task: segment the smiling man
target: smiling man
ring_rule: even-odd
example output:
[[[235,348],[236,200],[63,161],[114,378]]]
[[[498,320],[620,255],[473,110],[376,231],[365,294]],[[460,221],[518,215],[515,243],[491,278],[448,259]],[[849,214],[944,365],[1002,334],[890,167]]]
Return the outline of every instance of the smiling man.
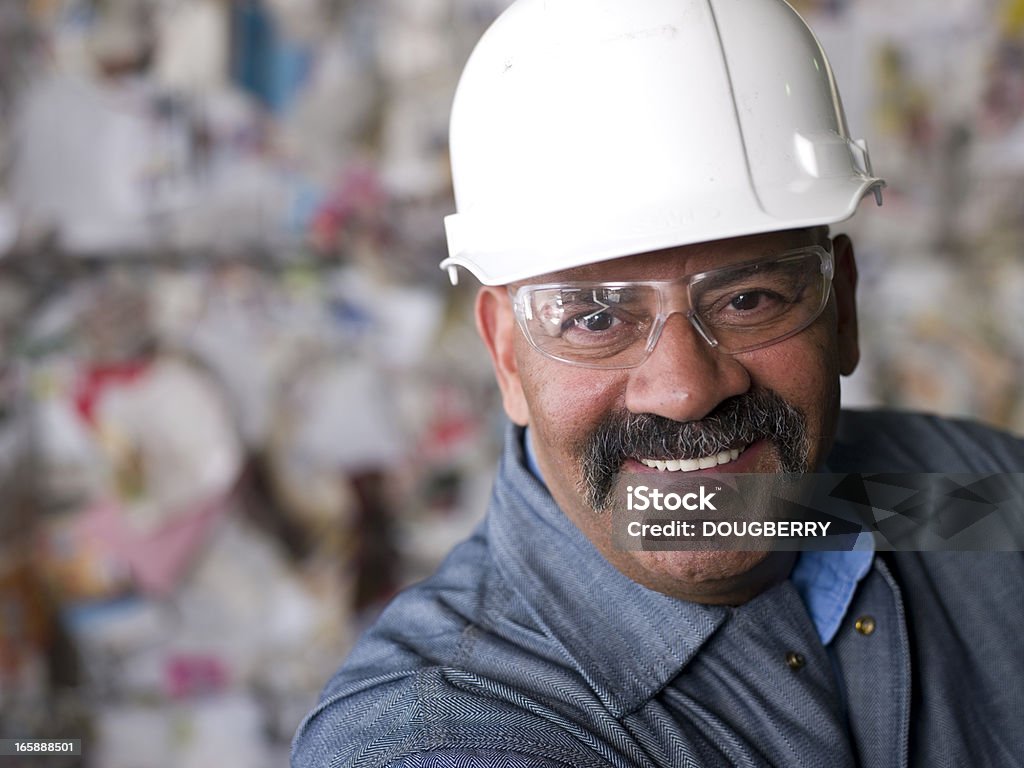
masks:
[[[787,575],[792,567],[792,553],[742,552],[634,552],[617,549],[607,513],[611,486],[619,472],[634,476],[667,472],[777,473],[806,471],[821,465],[830,447],[839,408],[838,375],[852,372],[857,360],[853,255],[848,238],[836,237],[835,250],[823,228],[748,236],[680,247],[578,267],[503,288],[482,288],[477,301],[478,327],[492,355],[507,414],[515,423],[530,427],[528,451],[557,505],[611,563],[639,584],[675,597],[707,603],[741,603]]]
[[[645,552],[618,546],[612,524],[622,487],[738,476],[780,477],[817,472],[1004,473],[1024,471],[1024,443],[980,426],[906,414],[839,412],[839,378],[858,364],[853,243],[828,229],[851,216],[865,194],[881,198],[865,145],[850,138],[828,61],[804,21],[782,0],[518,0],[485,35],[465,68],[453,109],[450,141],[458,212],[446,220],[452,280],[463,267],[480,281],[476,323],[491,356],[510,424],[488,516],[471,539],[455,549],[434,577],[399,596],[355,649],[295,736],[293,766],[1007,766],[1024,760],[1024,603],[1024,558],[1020,553],[876,552],[869,546],[838,552],[737,551],[721,548]]]

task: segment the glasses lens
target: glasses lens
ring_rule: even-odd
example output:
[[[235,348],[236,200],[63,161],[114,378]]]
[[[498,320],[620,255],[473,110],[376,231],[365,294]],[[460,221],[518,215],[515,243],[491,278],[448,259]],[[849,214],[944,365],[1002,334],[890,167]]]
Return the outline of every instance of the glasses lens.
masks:
[[[719,270],[702,275],[690,284],[690,303],[701,323],[718,342],[722,350],[733,353],[750,350],[778,341],[803,329],[819,315],[827,300],[829,281],[823,272],[822,257],[823,251],[813,250],[773,260]]]
[[[644,357],[646,344],[659,309],[659,293],[653,286],[624,284],[603,284],[592,286],[527,287],[520,290],[521,320],[527,336],[535,347],[549,356],[572,363],[597,367],[623,367],[638,364]]]

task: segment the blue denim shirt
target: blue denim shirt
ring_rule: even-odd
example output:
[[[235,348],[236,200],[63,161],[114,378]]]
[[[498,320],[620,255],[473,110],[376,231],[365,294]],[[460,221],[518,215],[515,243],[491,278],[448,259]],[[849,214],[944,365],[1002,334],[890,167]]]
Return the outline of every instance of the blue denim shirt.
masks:
[[[873,559],[827,652],[793,581],[783,581],[740,607],[706,606],[677,600],[639,586],[612,567],[565,517],[525,466],[520,434],[510,430],[488,514],[471,539],[456,548],[433,578],[399,595],[357,646],[295,735],[292,766],[401,766],[596,766],[839,766],[1019,766],[1024,752],[1024,557],[1019,553],[885,553]],[[863,414],[844,416],[829,466],[836,471],[1022,471],[1024,456],[1022,441],[977,427],[924,417]],[[871,616],[871,632],[856,629],[856,619]]]

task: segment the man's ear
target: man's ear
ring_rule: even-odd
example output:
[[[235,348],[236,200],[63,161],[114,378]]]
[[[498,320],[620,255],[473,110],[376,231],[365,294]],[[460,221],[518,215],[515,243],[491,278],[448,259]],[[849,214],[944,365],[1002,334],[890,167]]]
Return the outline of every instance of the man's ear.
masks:
[[[475,317],[478,331],[490,354],[498,384],[501,391],[505,412],[514,423],[523,426],[528,424],[528,412],[515,353],[515,339],[518,331],[510,298],[505,287],[484,286],[478,292],[475,305]]]
[[[841,375],[850,375],[855,369],[859,361],[859,348],[856,297],[856,290],[858,275],[852,242],[847,235],[838,235],[832,240],[835,259],[835,274],[833,280],[833,287],[837,308],[837,325],[840,371]]]

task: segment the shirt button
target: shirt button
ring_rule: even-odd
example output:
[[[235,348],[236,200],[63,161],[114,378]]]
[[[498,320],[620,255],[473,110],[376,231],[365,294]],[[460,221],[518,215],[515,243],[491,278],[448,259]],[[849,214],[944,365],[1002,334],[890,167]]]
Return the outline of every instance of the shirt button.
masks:
[[[785,657],[786,662],[789,667],[794,670],[799,670],[805,667],[806,661],[803,655],[794,651],[788,651]]]
[[[876,628],[876,621],[871,615],[866,615],[858,618],[855,623],[855,627],[856,631],[863,635],[868,636],[874,632]]]

